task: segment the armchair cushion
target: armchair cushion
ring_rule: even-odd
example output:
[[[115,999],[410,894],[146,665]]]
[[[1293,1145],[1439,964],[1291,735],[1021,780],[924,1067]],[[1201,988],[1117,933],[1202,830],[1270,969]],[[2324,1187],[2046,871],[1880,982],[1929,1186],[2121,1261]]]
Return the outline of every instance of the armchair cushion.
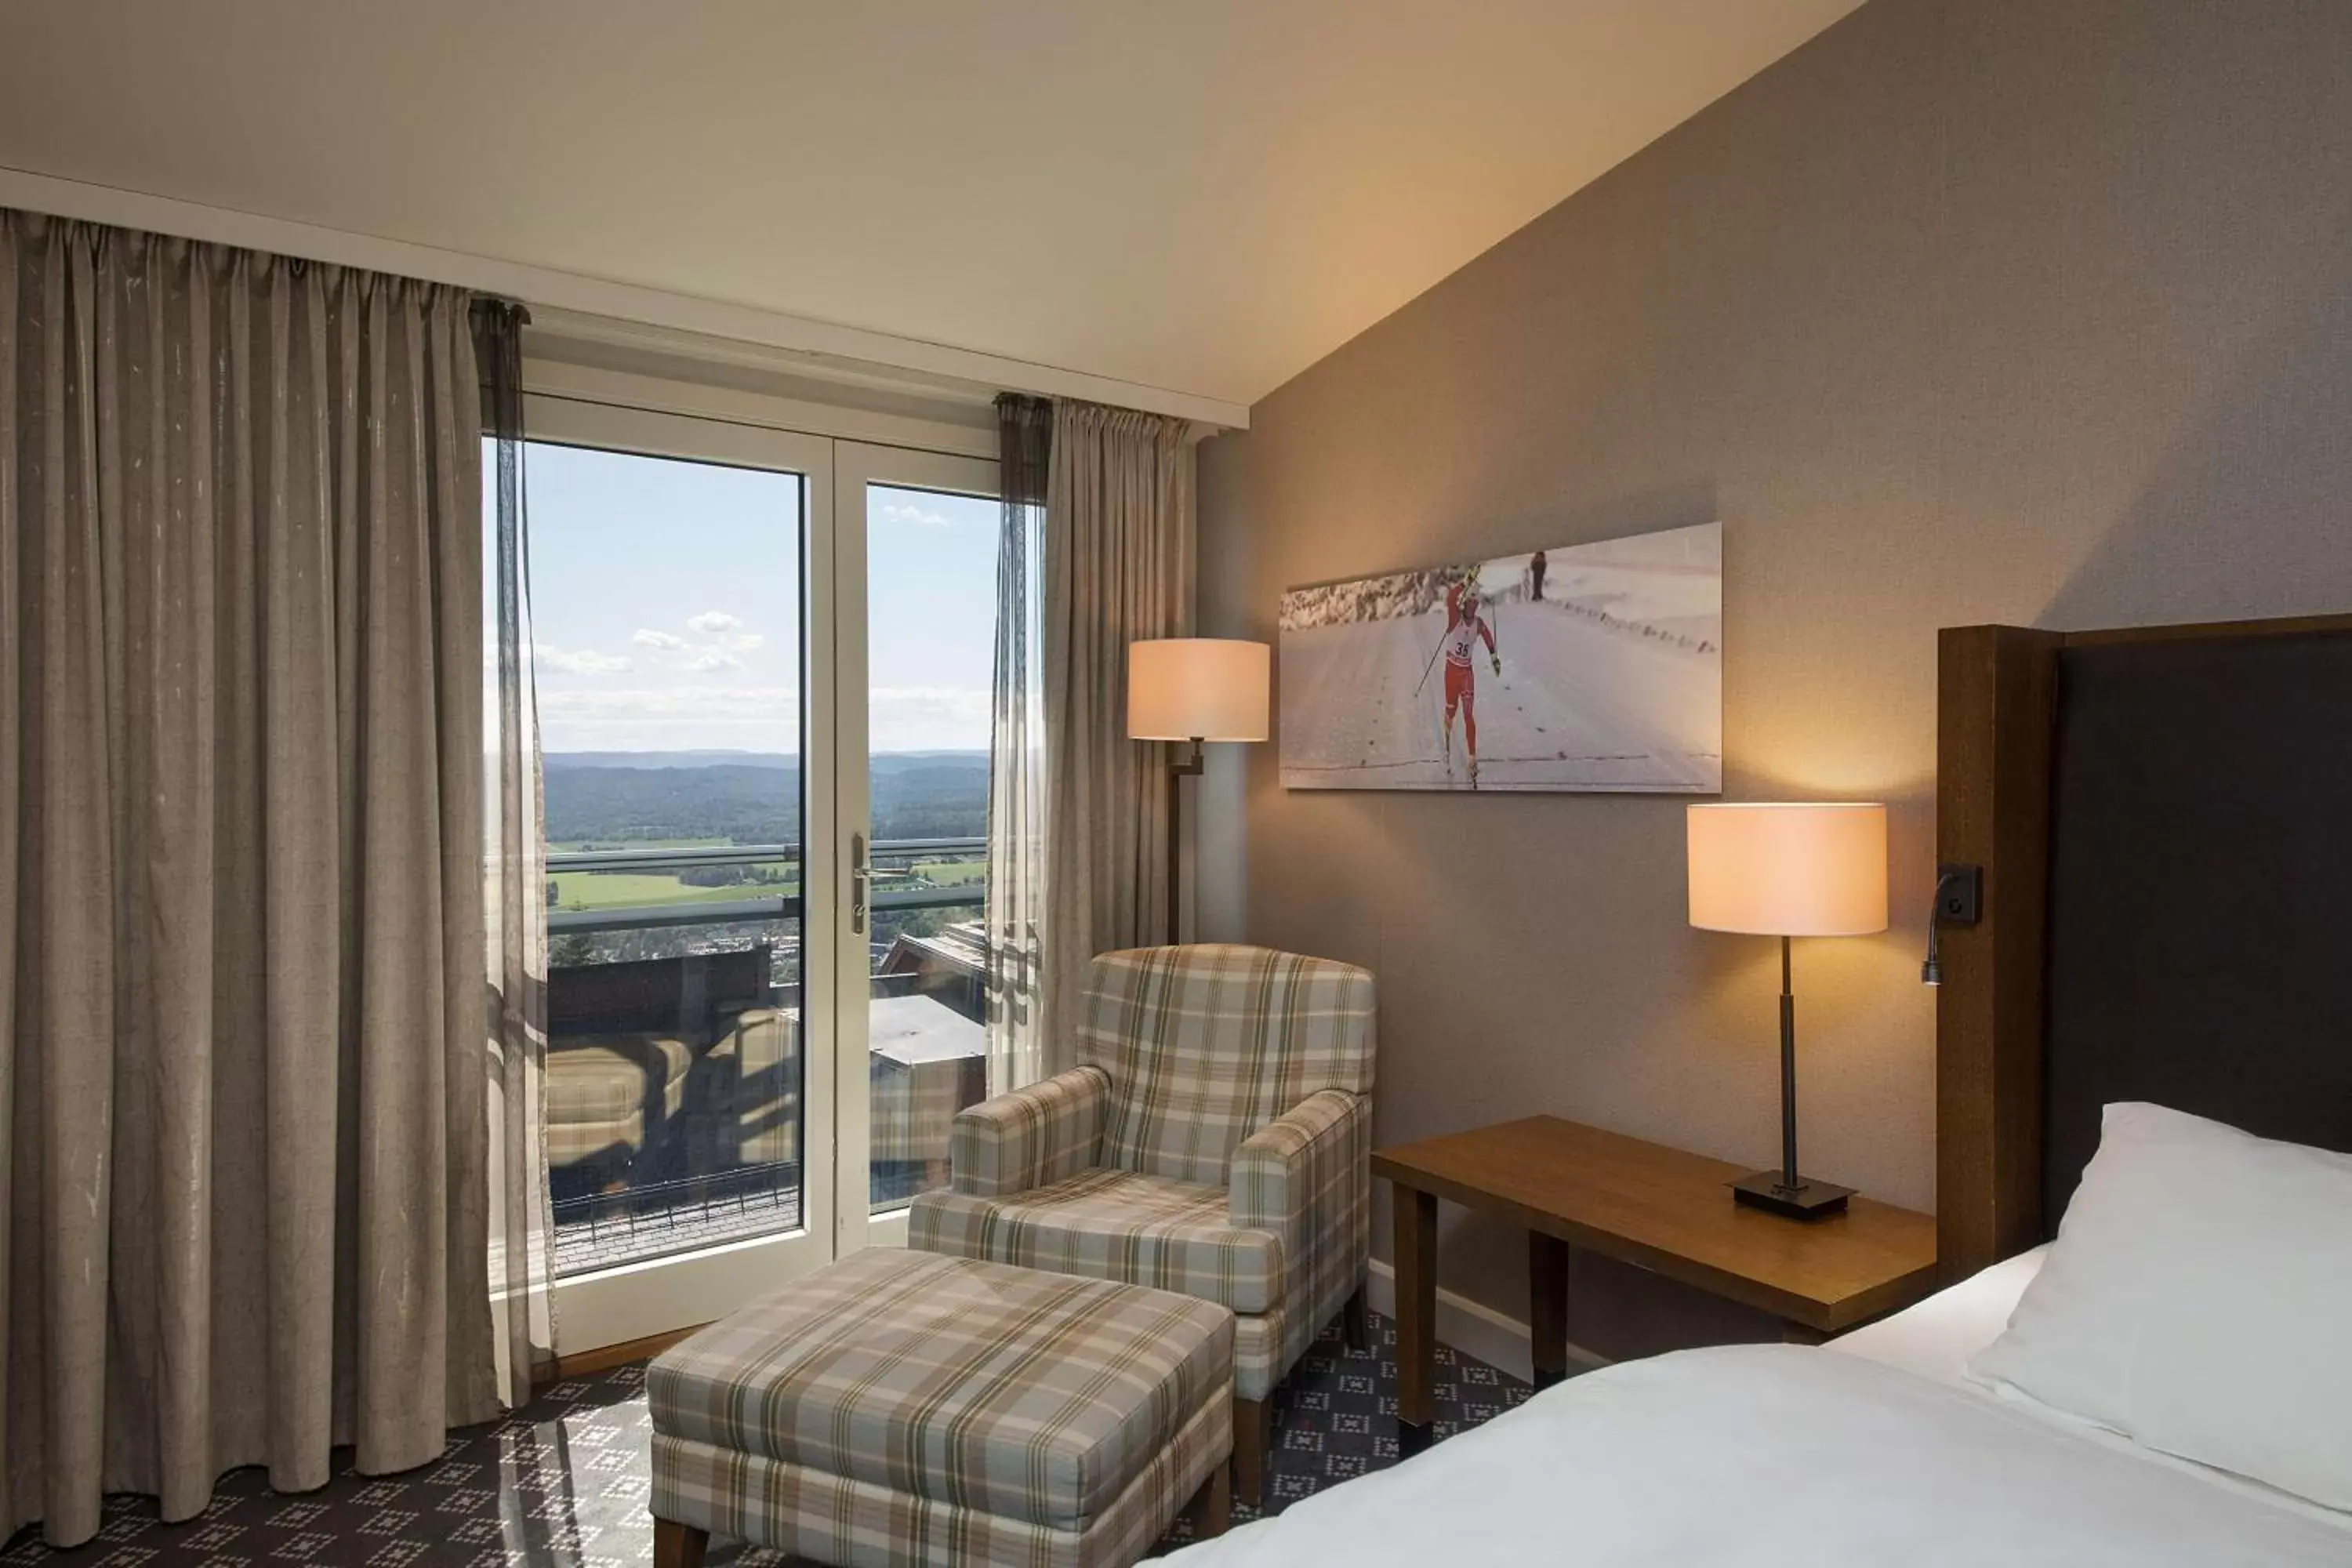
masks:
[[[792,1162],[798,1157],[801,1067],[796,1015],[776,1009],[759,1008],[743,1011],[713,1054],[725,1050],[734,1058],[735,1077],[723,1114],[711,1117],[712,1132],[733,1165]]]
[[[1101,954],[1091,964],[1078,1045],[1080,1060],[1103,1069],[1112,1089],[1103,1123],[1102,1164],[1191,1182],[1223,1185],[1234,1151],[1242,1141],[1320,1089],[1368,1094],[1373,1080],[1373,986],[1370,973],[1351,965],[1254,947],[1204,943]]]
[[[1097,1164],[1108,1080],[1098,1068],[1080,1067],[990,1100],[957,1113],[953,1123],[950,1150],[952,1192],[974,1197],[993,1197],[1048,1185]]]
[[[1284,1245],[1274,1230],[1234,1226],[1228,1216],[1229,1190],[1124,1171],[1095,1169],[1031,1190],[987,1199],[958,1191],[921,1194],[909,1217],[908,1246],[920,1250],[1160,1289],[1215,1301],[1239,1313],[1264,1313],[1282,1299]]]
[[[1360,1285],[1369,1259],[1370,1101],[1335,1089],[1317,1092],[1243,1142],[1234,1152],[1230,1194],[1232,1224],[1278,1235],[1295,1272],[1284,1284],[1290,1327],[1300,1338],[1281,1347],[1286,1366]]]
[[[655,1034],[625,1032],[568,1037],[551,1042],[546,1059],[546,1144],[550,1164],[561,1168],[611,1152],[639,1155],[655,1146],[681,1109],[696,1052],[686,1038]]]

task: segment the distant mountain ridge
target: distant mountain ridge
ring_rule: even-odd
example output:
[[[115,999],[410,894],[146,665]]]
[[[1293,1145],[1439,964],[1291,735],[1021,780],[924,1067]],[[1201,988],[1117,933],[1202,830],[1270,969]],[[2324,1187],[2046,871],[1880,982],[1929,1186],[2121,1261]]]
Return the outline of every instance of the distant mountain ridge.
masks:
[[[598,767],[642,769],[688,768],[725,765],[797,769],[798,754],[710,749],[707,750],[597,752],[548,752],[542,757],[546,768]],[[878,771],[913,762],[951,759],[986,759],[987,752],[976,749],[878,752],[871,759]]]
[[[790,754],[715,751],[667,752],[553,752],[544,756],[545,837],[551,843],[576,844],[711,838],[741,843],[795,842],[800,835],[801,781],[798,757]],[[880,753],[871,759],[873,832],[877,839],[978,837],[985,832],[989,756],[981,751]]]

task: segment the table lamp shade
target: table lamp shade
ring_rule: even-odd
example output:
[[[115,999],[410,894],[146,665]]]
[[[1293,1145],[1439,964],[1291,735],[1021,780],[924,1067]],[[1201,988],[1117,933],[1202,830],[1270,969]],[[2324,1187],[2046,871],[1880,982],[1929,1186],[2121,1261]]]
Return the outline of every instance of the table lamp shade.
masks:
[[[1260,742],[1268,737],[1271,650],[1265,643],[1233,639],[1178,638],[1134,642],[1129,647],[1128,734],[1137,740]]]
[[[1885,812],[1883,804],[1802,804],[1696,805],[1686,809],[1689,924],[1702,929],[1782,936],[1859,935],[1884,931],[1887,924]]]

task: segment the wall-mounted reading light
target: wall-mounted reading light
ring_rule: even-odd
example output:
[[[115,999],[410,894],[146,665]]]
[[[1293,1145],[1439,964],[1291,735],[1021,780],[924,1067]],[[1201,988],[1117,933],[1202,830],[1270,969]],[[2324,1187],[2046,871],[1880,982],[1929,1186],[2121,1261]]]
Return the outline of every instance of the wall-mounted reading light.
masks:
[[[1931,910],[1927,951],[1921,972],[1922,983],[1931,986],[1939,985],[1942,978],[1938,952],[1938,931],[1942,924],[1974,925],[1979,917],[1981,899],[1981,868],[1971,865],[1947,864],[1938,866],[1938,878]]]

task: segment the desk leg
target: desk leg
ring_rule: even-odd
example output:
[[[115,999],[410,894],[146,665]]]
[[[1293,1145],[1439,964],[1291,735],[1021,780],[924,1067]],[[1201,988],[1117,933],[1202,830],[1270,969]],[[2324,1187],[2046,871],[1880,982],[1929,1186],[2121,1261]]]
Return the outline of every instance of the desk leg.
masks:
[[[1567,1324],[1569,1244],[1543,1233],[1529,1232],[1529,1315],[1533,1386],[1539,1391],[1564,1381],[1568,1374]]]
[[[1399,1396],[1399,1458],[1409,1458],[1428,1448],[1434,1415],[1434,1354],[1436,1202],[1434,1194],[1397,1185],[1392,1187]]]

